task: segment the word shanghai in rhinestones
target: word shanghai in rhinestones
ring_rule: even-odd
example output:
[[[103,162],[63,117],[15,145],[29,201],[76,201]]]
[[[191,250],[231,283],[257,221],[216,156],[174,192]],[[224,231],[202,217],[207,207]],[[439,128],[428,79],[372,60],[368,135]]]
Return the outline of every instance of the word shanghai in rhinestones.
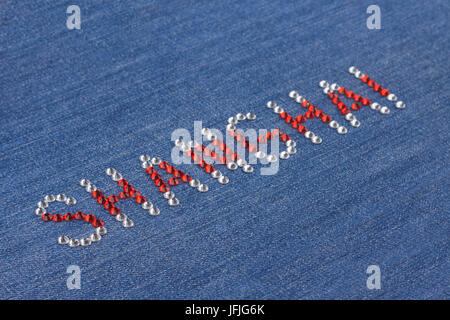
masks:
[[[279,160],[286,160],[297,153],[297,143],[281,127],[269,130],[259,129],[259,133],[252,129],[245,131],[239,128],[239,124],[247,121],[254,122],[257,118],[256,114],[248,112],[237,114],[228,118],[225,128],[226,135],[222,136],[221,131],[200,126],[198,135],[194,134],[197,139],[191,139],[189,132],[182,134],[176,130],[172,134],[173,145],[171,162],[145,154],[138,157],[142,168],[148,176],[150,184],[155,186],[171,208],[180,204],[173,189],[180,184],[186,184],[195,191],[202,193],[209,191],[209,187],[198,179],[180,169],[178,164],[193,164],[203,172],[210,175],[220,185],[227,185],[231,179],[217,168],[221,166],[231,172],[240,168],[244,173],[250,174],[254,172],[256,164],[269,165],[269,167],[261,167],[261,175],[268,175],[277,173]],[[118,171],[113,168],[108,168],[104,171],[121,190],[116,194],[107,195],[87,179],[82,179],[79,184],[108,213],[125,228],[134,227],[134,223],[119,207],[119,202],[130,199],[151,217],[159,216],[161,212],[149,199]],[[57,243],[73,248],[78,247],[87,247],[100,241],[107,233],[105,222],[94,215],[81,212],[51,213],[47,211],[52,202],[60,202],[72,207],[77,203],[76,199],[62,193],[55,195],[49,194],[37,203],[35,214],[45,222],[60,222],[83,221],[94,226],[94,233],[79,239],[64,235],[58,236]],[[316,118],[341,135],[348,133],[348,129],[324,111],[324,107],[320,108],[294,90],[287,95],[302,107],[297,115],[292,115],[274,101],[267,102],[266,107],[272,110],[283,121],[313,144],[318,145],[324,142],[322,138],[308,129],[307,124]],[[361,124],[354,114],[365,106],[386,116],[391,112],[390,108],[361,95],[336,83],[331,84],[323,79],[318,85],[352,128],[358,128]],[[395,95],[353,66],[348,71],[389,102],[393,102],[397,109],[404,109],[407,105]],[[279,151],[279,144],[284,145],[283,150]],[[266,151],[270,142],[270,152]]]

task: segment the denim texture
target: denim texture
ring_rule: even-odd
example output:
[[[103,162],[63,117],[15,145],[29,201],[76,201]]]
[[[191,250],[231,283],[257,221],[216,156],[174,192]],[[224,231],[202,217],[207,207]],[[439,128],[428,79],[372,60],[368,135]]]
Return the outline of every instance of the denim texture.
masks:
[[[449,299],[449,113],[445,106],[449,101],[449,1],[440,1],[158,1],[3,1],[1,6],[0,55],[1,90],[0,109],[1,136],[0,163],[1,200],[0,299],[445,299]],[[240,112],[255,112],[259,119],[246,127],[285,129],[298,143],[298,153],[280,164],[279,174],[271,176],[252,175],[220,169],[231,179],[229,185],[220,185],[197,167],[182,164],[180,168],[208,184],[211,190],[203,195],[184,185],[174,188],[181,205],[171,209],[140,167],[139,156],[144,153],[170,160],[172,145],[170,134],[176,128],[188,128],[192,133],[194,120],[202,120],[204,126],[224,129],[228,117]],[[45,194],[62,192],[74,197],[79,201],[70,211],[88,211],[104,219],[109,232],[100,243],[74,249],[56,244],[60,234],[82,237],[94,229],[83,223],[44,223],[33,212]],[[103,173],[107,167],[114,167],[161,209],[161,216],[151,217],[130,200],[119,205],[135,223],[135,228],[125,229],[108,214],[77,184],[85,177],[107,193],[117,193],[121,190]],[[325,140],[321,145],[312,145],[264,106],[268,100],[275,100],[293,115],[303,110],[287,94],[294,89],[350,129],[343,137],[315,119],[307,126]],[[356,113],[362,127],[352,129],[318,88],[319,80],[335,81],[391,108],[391,114],[385,116],[366,108]],[[346,72],[352,64],[406,101],[407,108],[401,111]],[[81,7],[81,30],[66,29],[66,8],[74,3]],[[381,30],[368,30],[366,8],[373,3],[381,7]],[[381,267],[381,290],[366,289],[367,267],[373,264]],[[78,265],[81,269],[81,290],[67,290],[67,266]],[[62,204],[51,204],[49,212],[68,211]]]

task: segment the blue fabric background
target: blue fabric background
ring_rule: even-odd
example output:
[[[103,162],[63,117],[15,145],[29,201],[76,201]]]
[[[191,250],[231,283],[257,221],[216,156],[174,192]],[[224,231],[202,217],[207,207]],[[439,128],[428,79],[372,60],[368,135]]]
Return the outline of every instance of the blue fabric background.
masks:
[[[443,1],[170,1],[3,1],[1,7],[1,111],[0,292],[1,299],[63,299],[182,298],[325,299],[449,298],[449,113],[445,110],[449,100],[449,1]],[[239,111],[254,111],[260,119],[252,126],[264,128],[282,127],[298,141],[299,152],[281,165],[278,175],[270,176],[223,171],[232,179],[229,185],[219,185],[196,167],[180,167],[209,184],[211,191],[203,195],[183,185],[175,189],[182,205],[170,209],[140,166],[138,155],[145,153],[169,159],[172,146],[169,133],[179,126],[193,130],[193,120],[202,120],[206,127],[224,128],[227,118]],[[315,147],[263,106],[271,98],[295,115],[301,108],[286,95],[293,88],[344,123],[317,85],[323,79],[338,82],[393,108],[389,117],[366,109],[356,113],[363,125],[341,137],[317,120],[308,126],[325,140]],[[37,203],[46,194],[62,192],[77,198],[75,209],[93,213],[105,219],[109,233],[101,242],[88,248],[71,249],[56,244],[58,234],[81,236],[93,230],[86,223],[46,224],[33,214]],[[103,172],[109,166],[115,167],[163,210],[159,217],[151,217],[129,200],[120,206],[137,224],[133,229],[124,229],[78,186],[79,179],[86,177],[108,193],[121,191]],[[347,73],[348,66],[354,65],[406,101],[407,109],[399,111]],[[82,16],[82,30],[66,29],[66,7],[78,3]],[[381,266],[382,290],[366,289],[366,268],[373,264]],[[371,3],[381,6],[382,30],[368,30],[366,9]],[[77,264],[82,270],[82,290],[67,290],[67,266]],[[68,210],[62,205],[52,205],[51,211]]]

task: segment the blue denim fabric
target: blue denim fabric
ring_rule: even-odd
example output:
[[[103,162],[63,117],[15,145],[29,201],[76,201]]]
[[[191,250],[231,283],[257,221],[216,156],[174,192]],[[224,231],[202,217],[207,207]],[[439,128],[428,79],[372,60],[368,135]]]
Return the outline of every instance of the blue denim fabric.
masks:
[[[444,105],[449,102],[449,2],[445,1],[197,1],[4,1],[2,6],[0,69],[1,196],[0,298],[5,299],[183,299],[320,299],[370,299],[449,298],[449,114]],[[232,181],[227,185],[220,185],[197,167],[185,165],[179,167],[208,184],[211,190],[203,195],[184,185],[174,189],[182,204],[171,209],[140,166],[138,156],[145,153],[170,159],[172,144],[169,137],[174,128],[193,129],[193,122],[201,119],[206,127],[224,128],[227,118],[240,111],[256,113],[259,119],[248,127],[285,129],[298,143],[299,152],[281,164],[278,174],[271,176],[225,171]],[[313,146],[263,105],[273,99],[294,115],[303,110],[286,95],[294,89],[342,123],[346,123],[317,86],[321,79],[334,81],[391,107],[392,114],[385,116],[366,108],[356,113],[362,125],[342,137],[316,119],[308,127],[325,139],[321,145]],[[83,210],[104,218],[109,232],[99,244],[73,249],[56,244],[60,233],[80,237],[94,230],[86,223],[44,223],[33,212],[44,194],[61,192],[76,197],[79,203],[70,211]],[[161,209],[161,216],[151,217],[129,199],[120,206],[137,224],[131,229],[124,229],[95,202],[77,183],[85,177],[109,194],[121,191],[104,173],[106,167],[115,167]],[[398,95],[408,106],[400,111],[347,72],[352,64]],[[80,5],[82,19],[81,30],[66,29],[66,7],[72,4]],[[369,265],[381,266],[381,290],[366,289],[366,270]],[[366,8],[373,3],[381,7],[381,30],[368,30]],[[67,266],[78,265],[81,269],[81,290],[67,290]],[[49,211],[68,211],[62,204],[52,204]]]

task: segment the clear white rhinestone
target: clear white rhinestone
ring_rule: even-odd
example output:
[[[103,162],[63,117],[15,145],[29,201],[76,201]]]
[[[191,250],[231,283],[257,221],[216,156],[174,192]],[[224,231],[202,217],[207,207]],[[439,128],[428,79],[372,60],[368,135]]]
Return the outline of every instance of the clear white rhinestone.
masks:
[[[314,136],[311,140],[313,144],[318,144],[322,143],[322,138],[318,136]]]
[[[163,161],[159,158],[157,157],[155,157],[151,159],[151,163],[154,165],[158,165]]]
[[[210,189],[209,188],[208,186],[204,184],[200,184],[197,188],[198,191],[201,192],[206,192]]]
[[[221,175],[222,177],[222,173],[218,170],[214,170],[216,171],[211,172],[211,176],[216,179],[220,177]]]
[[[347,133],[347,129],[343,126],[341,126],[337,128],[338,135],[339,134],[345,134]]]
[[[284,112],[284,109],[282,107],[278,106],[277,106],[272,110],[276,113],[279,114]]]
[[[36,209],[35,212],[36,215],[40,216],[46,213],[46,209],[41,207],[40,207]]]
[[[175,206],[179,205],[180,202],[179,201],[177,198],[172,198],[168,200],[168,201],[169,206]]]
[[[228,118],[227,122],[230,124],[236,124],[238,123],[238,119],[235,117],[232,117]]]
[[[192,179],[189,183],[190,186],[194,188],[196,188],[200,185],[200,181],[197,179]]]
[[[262,159],[266,157],[266,153],[262,151],[258,151],[255,153],[255,157],[258,159]]]
[[[286,152],[290,154],[291,156],[291,154],[295,154],[297,151],[297,149],[293,146],[289,146],[291,147],[287,147]]]
[[[95,232],[101,236],[103,236],[107,234],[107,230],[106,227],[102,226],[104,227],[97,227],[95,230]]]
[[[256,114],[250,112],[246,114],[246,118],[249,120],[255,120],[256,118]]]
[[[356,67],[352,66],[351,66],[348,71],[350,72],[348,73],[355,74],[358,70]]]
[[[235,116],[237,120],[241,121],[246,120],[246,116],[242,113],[237,113],[239,114],[235,114],[237,115]]]
[[[150,160],[151,159],[149,155],[145,154],[143,156],[142,154],[139,158],[141,162],[145,162]]]
[[[149,214],[153,216],[156,216],[160,214],[160,210],[158,209],[159,208],[153,207],[149,209]]]
[[[127,218],[122,222],[122,226],[126,228],[129,228],[134,226],[134,222],[131,219]]]
[[[229,178],[225,176],[221,176],[220,178],[219,176],[218,182],[221,184],[225,184],[229,183]]]
[[[227,163],[227,168],[230,170],[235,170],[239,167],[238,166],[235,162],[231,162]]]
[[[289,147],[294,147],[296,146],[296,142],[293,140],[287,140],[286,142],[286,146]]]
[[[350,125],[356,128],[358,128],[360,125],[360,121],[356,119],[353,119],[350,123]]]
[[[76,204],[77,202],[75,198],[71,197],[67,197],[65,203],[67,204],[65,205],[71,206]]]
[[[64,194],[58,194],[56,197],[56,201],[61,202],[65,202],[66,198],[66,195]]]
[[[45,201],[40,201],[37,203],[37,207],[40,208],[46,208],[48,207],[48,203]]]
[[[388,95],[387,98],[389,101],[395,101],[397,100],[397,96],[396,95],[391,93],[391,94]]]
[[[348,121],[351,121],[355,119],[355,116],[351,113],[349,113],[345,115],[345,119]]]
[[[278,105],[273,101],[268,101],[270,102],[267,102],[266,106],[268,107],[266,108],[270,108],[272,109],[276,107]]]
[[[312,131],[308,131],[304,134],[305,138],[310,139],[314,137],[314,133]]]
[[[245,173],[252,173],[254,170],[254,168],[250,165],[247,164],[243,166],[242,169]]]
[[[294,99],[298,97],[298,95],[299,95],[297,91],[294,90],[289,93],[289,97]]]
[[[113,168],[107,168],[105,171],[105,172],[108,176],[112,176],[115,172],[116,174],[116,170]]]
[[[381,106],[379,103],[375,102],[371,104],[370,108],[373,110],[380,110]]]
[[[70,244],[68,245],[72,248],[78,247],[80,245],[80,241],[78,239],[74,238],[72,239],[70,239],[68,244]]]
[[[319,85],[321,88],[325,88],[330,86],[328,82],[324,80],[323,80],[319,82]]]
[[[141,206],[142,208],[147,210],[148,209],[152,208],[153,206],[154,205],[150,202],[147,201],[141,204]]]
[[[406,106],[406,104],[402,101],[398,101],[396,104],[396,108],[400,109],[404,109]]]
[[[284,152],[281,152],[279,156],[281,160],[282,159],[287,159],[291,156],[290,155],[287,151],[282,151]]]
[[[330,128],[336,129],[340,126],[339,125],[337,121],[334,120],[330,122],[329,125]]]
[[[275,155],[271,154],[267,156],[267,161],[271,163],[275,162],[277,161],[277,157]]]
[[[246,165],[247,164],[246,160],[245,160],[241,158],[242,159],[238,159],[236,162],[239,167],[242,167]]]
[[[52,194],[48,194],[50,195],[46,195],[44,198],[44,200],[48,203],[54,202],[56,199],[54,195]]]
[[[390,113],[390,109],[386,106],[382,106],[384,107],[381,107],[380,112],[381,113],[384,115],[388,114]]]
[[[96,233],[94,233],[90,235],[90,237],[91,241],[95,243],[95,242],[99,242],[102,238],[102,236]]]
[[[89,238],[84,238],[80,240],[80,242],[81,246],[85,247],[91,245],[91,239]]]
[[[68,236],[62,235],[64,236],[59,236],[58,238],[58,242],[60,245],[64,245],[68,244],[70,239],[69,238]]]
[[[153,166],[151,162],[149,161],[144,161],[143,163],[142,161],[142,165],[141,163],[142,168],[146,169]]]
[[[170,191],[166,192],[163,194],[163,196],[165,199],[170,199],[175,198],[175,196],[174,192]]]
[[[89,180],[85,179],[83,179],[80,181],[80,185],[83,187],[85,187],[91,184]]]

